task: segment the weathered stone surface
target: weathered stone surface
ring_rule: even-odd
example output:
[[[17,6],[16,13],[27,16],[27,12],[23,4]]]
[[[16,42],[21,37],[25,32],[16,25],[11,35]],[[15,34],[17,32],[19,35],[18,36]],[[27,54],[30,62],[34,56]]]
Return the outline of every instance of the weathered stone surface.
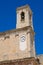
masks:
[[[39,65],[39,64],[36,60],[35,58],[27,58],[23,59],[19,59],[15,60],[4,61],[0,62],[0,65]]]
[[[35,53],[34,40],[34,32],[32,22],[32,12],[29,6],[26,5],[26,6],[21,7],[17,9],[18,13],[17,11],[17,18],[16,29],[14,30],[9,31],[0,33],[0,61],[11,60],[16,59],[20,59],[28,57],[35,57]],[[20,15],[22,11],[22,8],[24,13],[25,13],[25,17],[23,21],[21,21],[21,15]],[[24,40],[24,42],[20,41],[23,40]],[[25,41],[24,39],[25,37]],[[18,9],[19,9],[19,10],[18,11]],[[21,37],[22,37],[22,38],[21,39]],[[23,37],[24,37],[24,38],[23,39]]]

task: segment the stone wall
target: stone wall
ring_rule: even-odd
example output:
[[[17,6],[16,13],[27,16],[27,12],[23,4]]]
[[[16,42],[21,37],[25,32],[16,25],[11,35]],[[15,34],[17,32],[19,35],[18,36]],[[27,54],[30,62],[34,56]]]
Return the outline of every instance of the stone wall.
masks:
[[[26,58],[24,59],[12,60],[0,62],[0,65],[39,65],[39,63],[37,62],[35,58]]]
[[[8,33],[6,32],[6,34],[4,35],[2,34],[2,35],[0,35],[0,61],[3,61],[3,60],[13,60],[13,59],[26,58],[26,57],[31,57],[31,56],[34,56],[34,52],[32,52],[33,50],[32,49],[34,49],[32,42],[33,43],[32,40],[33,40],[33,37],[32,36],[33,34],[32,30],[29,27],[25,27],[25,28]],[[22,48],[25,47],[25,45],[23,46],[23,44],[26,44],[26,49],[22,50],[20,48],[21,46],[20,46],[20,43],[22,43]],[[23,35],[25,36],[25,41],[23,43],[21,42],[21,37],[23,37]],[[32,37],[32,39],[31,38]],[[32,35],[31,34],[32,34]]]

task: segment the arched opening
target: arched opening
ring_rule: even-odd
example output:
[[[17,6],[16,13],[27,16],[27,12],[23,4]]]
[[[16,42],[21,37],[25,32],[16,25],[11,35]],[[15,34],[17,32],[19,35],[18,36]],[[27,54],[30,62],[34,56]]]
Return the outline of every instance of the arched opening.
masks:
[[[25,17],[25,13],[23,12],[21,12],[21,21],[24,21]]]

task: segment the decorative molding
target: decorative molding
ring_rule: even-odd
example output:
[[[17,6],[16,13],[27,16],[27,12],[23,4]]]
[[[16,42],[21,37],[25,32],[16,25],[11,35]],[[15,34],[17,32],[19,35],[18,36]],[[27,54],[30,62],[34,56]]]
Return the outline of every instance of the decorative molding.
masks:
[[[16,32],[15,37],[19,36],[18,32],[17,34]]]
[[[11,37],[8,35],[4,37],[4,41],[6,39],[9,39]]]
[[[27,34],[31,32],[29,31],[28,31]]]

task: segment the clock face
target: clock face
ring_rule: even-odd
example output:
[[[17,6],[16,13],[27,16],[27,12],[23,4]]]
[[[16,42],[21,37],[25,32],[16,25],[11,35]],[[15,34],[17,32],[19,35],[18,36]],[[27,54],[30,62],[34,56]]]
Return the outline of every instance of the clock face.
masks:
[[[20,50],[23,51],[27,48],[26,40],[26,36],[24,35],[23,34],[20,38],[20,43],[19,47],[20,45]]]
[[[23,36],[25,35],[21,36],[21,42],[24,42],[25,40],[25,36]]]

